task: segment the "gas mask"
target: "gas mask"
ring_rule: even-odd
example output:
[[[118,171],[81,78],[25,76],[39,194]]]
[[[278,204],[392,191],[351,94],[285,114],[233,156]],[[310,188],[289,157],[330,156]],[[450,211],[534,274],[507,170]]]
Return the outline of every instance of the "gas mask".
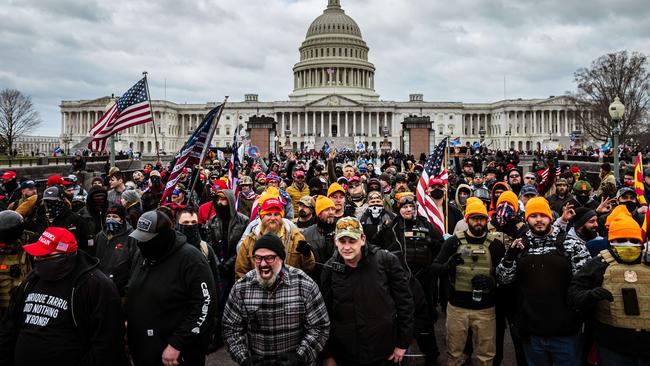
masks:
[[[369,206],[368,209],[369,212],[372,217],[372,218],[376,219],[380,217],[382,215],[384,208],[383,206]]]
[[[630,263],[634,262],[639,259],[642,253],[643,247],[641,244],[634,243],[628,242],[623,243],[612,243],[611,247],[616,257],[625,263]]]

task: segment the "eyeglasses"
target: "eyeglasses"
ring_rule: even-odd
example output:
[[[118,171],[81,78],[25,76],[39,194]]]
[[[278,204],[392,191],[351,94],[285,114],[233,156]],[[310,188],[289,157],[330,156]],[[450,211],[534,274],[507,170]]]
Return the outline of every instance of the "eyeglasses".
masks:
[[[524,177],[524,179],[529,180],[537,180],[535,179],[537,178],[533,177],[527,176],[529,177]]]
[[[279,256],[275,255],[271,255],[263,256],[255,255],[254,254],[253,259],[255,262],[255,263],[259,264],[263,261],[264,261],[268,264],[273,264],[277,258]]]
[[[350,184],[352,185],[348,185],[349,190],[350,189],[353,189],[358,187],[361,185],[359,184]]]

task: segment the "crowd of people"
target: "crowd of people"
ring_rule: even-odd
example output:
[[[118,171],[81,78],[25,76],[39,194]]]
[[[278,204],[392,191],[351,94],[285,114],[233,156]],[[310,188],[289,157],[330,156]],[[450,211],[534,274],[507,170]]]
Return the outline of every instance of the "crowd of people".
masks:
[[[532,168],[523,169],[515,152],[467,154],[458,148],[450,150],[447,174],[420,183],[427,156],[417,158],[397,152],[372,155],[362,152],[338,151],[244,158],[234,178],[226,161],[212,161],[194,169],[184,168],[170,195],[164,192],[173,167],[158,162],[128,173],[115,167],[92,179],[77,161],[72,174],[48,176],[44,188],[31,177],[20,177],[9,169],[0,174],[0,365],[202,365],[209,354],[223,347],[238,365],[390,365],[420,356],[426,365],[475,363],[483,366],[504,364],[504,341],[509,331],[517,365],[650,365],[650,255],[647,251],[644,225],[650,194],[650,169],[644,170],[644,193],[635,188],[633,171],[617,181],[609,164],[601,164],[598,180],[591,180],[576,166],[561,166],[553,154],[540,156]],[[441,219],[431,220],[421,204],[424,194]],[[445,349],[434,331],[435,322],[444,322]]]

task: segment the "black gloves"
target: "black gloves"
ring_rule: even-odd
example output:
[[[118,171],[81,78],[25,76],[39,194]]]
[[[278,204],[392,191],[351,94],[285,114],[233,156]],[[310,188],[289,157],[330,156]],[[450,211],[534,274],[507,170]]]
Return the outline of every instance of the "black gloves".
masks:
[[[472,278],[471,283],[472,283],[472,287],[477,290],[481,290],[485,292],[489,292],[495,288],[495,283],[494,279],[488,276],[484,275],[477,275]]]
[[[459,265],[460,265],[465,263],[460,253],[456,253],[450,257],[445,264],[445,267],[449,270],[453,269]]]
[[[514,262],[514,261],[523,251],[524,250],[517,246],[512,247],[512,246],[507,249],[505,254],[504,256],[504,260],[510,262]]]
[[[304,240],[300,240],[298,243],[297,249],[296,250],[301,254],[304,256],[309,256],[312,250],[310,245]]]
[[[606,300],[610,302],[614,301],[612,293],[608,290],[602,287],[598,287],[591,290],[589,290],[588,295],[590,299],[594,302],[598,302],[602,300]]]
[[[298,354],[294,353],[284,353],[279,355],[277,359],[278,363],[276,363],[280,366],[295,366],[302,365],[303,363],[299,357]]]

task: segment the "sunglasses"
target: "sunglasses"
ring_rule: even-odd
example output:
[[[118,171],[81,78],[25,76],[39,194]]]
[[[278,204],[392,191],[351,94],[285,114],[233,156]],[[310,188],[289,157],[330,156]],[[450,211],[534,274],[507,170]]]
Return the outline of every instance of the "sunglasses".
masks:
[[[513,174],[515,175],[510,175],[509,178],[517,178],[521,176],[518,174]]]
[[[255,255],[254,254],[253,259],[255,262],[255,263],[259,264],[263,261],[267,263],[268,264],[273,264],[278,257],[277,255],[271,255],[263,256]]]
[[[348,185],[349,190],[350,189],[353,189],[358,187],[361,185],[359,184],[350,184],[352,185]]]

